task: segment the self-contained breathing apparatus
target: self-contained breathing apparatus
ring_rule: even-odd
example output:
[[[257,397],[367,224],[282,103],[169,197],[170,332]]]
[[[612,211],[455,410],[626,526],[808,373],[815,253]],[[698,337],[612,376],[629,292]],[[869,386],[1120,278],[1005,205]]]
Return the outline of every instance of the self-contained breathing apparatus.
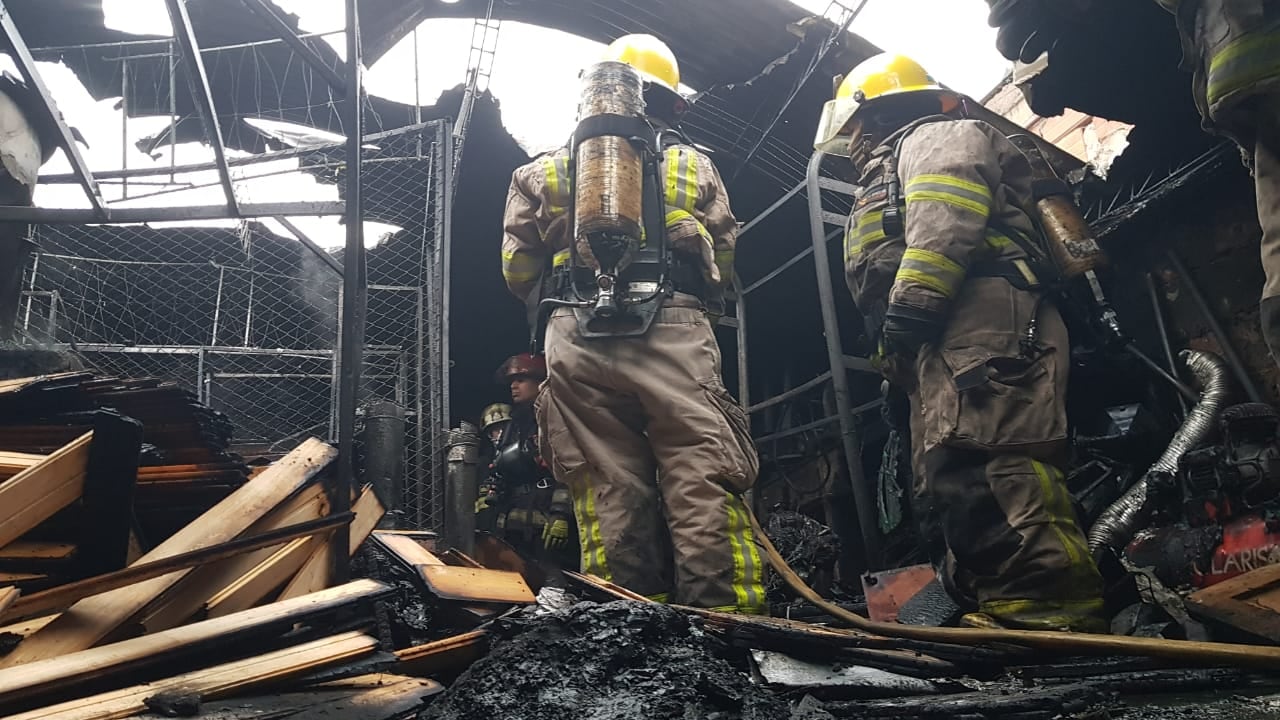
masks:
[[[674,256],[666,230],[665,198],[661,181],[665,147],[684,141],[677,130],[657,129],[646,119],[642,79],[635,69],[623,62],[603,61],[583,72],[583,93],[579,108],[580,121],[570,142],[570,204],[568,215],[573,221],[569,261],[553,270],[553,297],[540,300],[534,332],[534,347],[540,346],[547,318],[557,307],[573,308],[583,338],[643,336],[664,303],[676,291],[705,296],[699,272],[690,264]]]

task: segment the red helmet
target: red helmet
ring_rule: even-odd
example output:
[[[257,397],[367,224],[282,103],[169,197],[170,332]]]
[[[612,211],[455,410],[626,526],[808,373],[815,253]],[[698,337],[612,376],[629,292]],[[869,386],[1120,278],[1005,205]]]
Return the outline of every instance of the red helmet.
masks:
[[[516,377],[527,377],[540,382],[546,379],[547,371],[545,357],[540,354],[523,353],[509,357],[498,370],[496,378],[499,383],[506,383]]]

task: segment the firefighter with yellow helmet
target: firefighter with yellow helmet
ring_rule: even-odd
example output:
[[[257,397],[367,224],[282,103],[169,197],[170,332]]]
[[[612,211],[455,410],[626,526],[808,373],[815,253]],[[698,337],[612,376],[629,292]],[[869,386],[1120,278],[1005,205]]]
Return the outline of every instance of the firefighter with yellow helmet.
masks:
[[[678,126],[689,105],[680,94],[677,59],[665,44],[650,35],[627,35],[610,44],[601,61],[584,70],[579,126],[569,146],[537,158],[514,172],[507,202],[501,267],[511,292],[531,305],[545,309],[545,346],[549,375],[536,404],[545,451],[558,479],[570,486],[579,530],[583,570],[658,600],[742,612],[764,610],[763,564],[753,538],[741,494],[753,485],[759,465],[744,414],[720,381],[720,356],[711,321],[730,280],[737,228],[722,179],[710,159],[687,140]],[[602,239],[584,231],[583,213],[603,204],[632,202],[644,212]],[[628,166],[636,172],[614,190],[593,185],[599,173],[622,173]],[[605,97],[619,109],[590,116],[584,107]],[[582,172],[587,157],[608,161]],[[575,199],[595,192],[591,208]],[[615,156],[596,152],[608,146]]]
[[[909,395],[915,490],[936,512],[946,544],[948,585],[999,624],[1026,629],[1103,630],[1101,579],[1080,529],[1059,466],[1067,441],[1065,397],[1069,360],[1068,330],[1044,288],[1043,242],[1029,211],[1033,207],[1032,174],[1028,161],[995,127],[964,117],[962,98],[942,88],[917,62],[899,55],[881,54],[853,68],[825,108],[815,144],[819,150],[850,157],[860,179],[844,242],[846,279],[871,335],[879,344],[886,377]]]

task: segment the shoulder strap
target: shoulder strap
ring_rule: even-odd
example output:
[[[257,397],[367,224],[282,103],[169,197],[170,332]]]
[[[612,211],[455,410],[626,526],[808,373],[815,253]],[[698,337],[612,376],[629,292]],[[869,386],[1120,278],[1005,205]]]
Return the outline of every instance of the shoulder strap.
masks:
[[[902,146],[907,137],[915,130],[924,125],[944,121],[950,121],[955,119],[945,115],[931,115],[913,121],[889,136],[882,145],[891,144],[892,149],[885,167],[886,205],[882,214],[882,226],[886,235],[891,236],[903,235],[905,229],[905,201],[902,194],[901,183],[898,176],[898,165]]]

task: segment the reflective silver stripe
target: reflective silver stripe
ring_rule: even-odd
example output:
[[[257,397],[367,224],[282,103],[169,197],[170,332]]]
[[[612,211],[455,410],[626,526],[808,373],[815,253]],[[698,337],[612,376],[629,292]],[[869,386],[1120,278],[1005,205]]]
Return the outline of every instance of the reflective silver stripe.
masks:
[[[932,289],[949,298],[964,280],[964,268],[940,253],[916,248],[909,248],[905,251],[896,276],[897,279],[916,283]]]

